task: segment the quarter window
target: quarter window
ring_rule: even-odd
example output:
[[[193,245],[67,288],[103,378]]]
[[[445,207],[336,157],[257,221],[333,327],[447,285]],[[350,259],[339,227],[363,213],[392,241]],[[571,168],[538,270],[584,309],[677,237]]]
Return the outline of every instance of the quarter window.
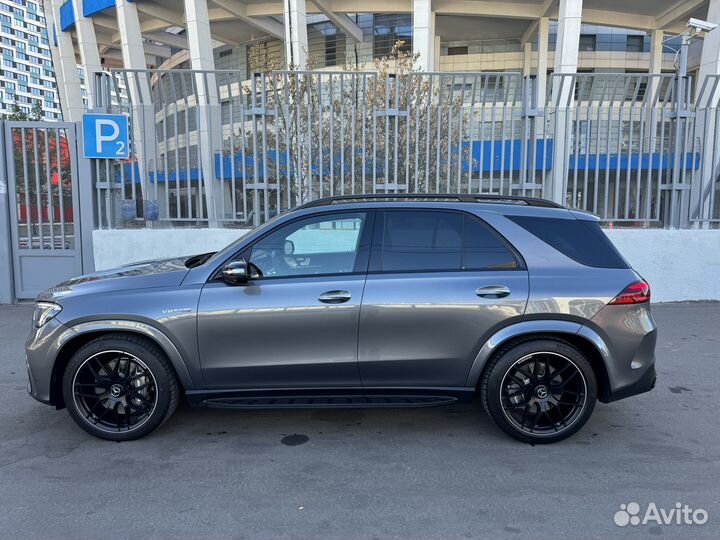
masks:
[[[541,240],[568,257],[583,265],[601,268],[628,268],[627,264],[615,247],[603,232],[597,222],[585,220],[527,216],[508,216],[508,218]]]
[[[470,270],[512,270],[520,268],[519,260],[511,251],[506,244],[497,233],[475,217],[466,214],[464,224],[464,230],[463,269]]]

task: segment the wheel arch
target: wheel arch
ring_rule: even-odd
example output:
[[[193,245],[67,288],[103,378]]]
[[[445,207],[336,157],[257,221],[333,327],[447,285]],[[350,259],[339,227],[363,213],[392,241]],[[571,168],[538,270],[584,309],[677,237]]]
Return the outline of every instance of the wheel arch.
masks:
[[[114,321],[94,321],[79,324],[71,327],[59,337],[58,351],[53,366],[50,387],[50,403],[61,409],[64,405],[62,394],[62,379],[64,371],[73,354],[85,344],[102,335],[132,335],[141,336],[153,342],[163,351],[175,370],[183,390],[194,389],[196,385],[179,350],[175,345],[163,332],[148,324],[136,321]]]
[[[477,387],[482,377],[485,368],[491,358],[502,346],[514,341],[525,341],[536,338],[555,338],[564,340],[579,349],[588,359],[597,378],[598,390],[598,399],[602,402],[607,402],[612,388],[607,365],[610,360],[610,351],[604,340],[592,329],[577,322],[558,320],[535,320],[519,322],[503,328],[494,333],[481,347],[472,364],[466,383],[467,387]]]

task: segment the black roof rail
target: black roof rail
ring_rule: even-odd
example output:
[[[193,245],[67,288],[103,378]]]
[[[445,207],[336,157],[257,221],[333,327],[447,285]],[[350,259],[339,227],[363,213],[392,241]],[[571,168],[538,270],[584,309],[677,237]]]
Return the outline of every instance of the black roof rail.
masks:
[[[421,194],[380,194],[348,195],[328,197],[311,201],[297,208],[302,209],[345,203],[367,202],[411,201],[444,201],[470,203],[511,204],[553,208],[563,208],[563,206],[554,202],[540,198],[486,194],[475,194],[441,193],[437,194],[427,193]]]

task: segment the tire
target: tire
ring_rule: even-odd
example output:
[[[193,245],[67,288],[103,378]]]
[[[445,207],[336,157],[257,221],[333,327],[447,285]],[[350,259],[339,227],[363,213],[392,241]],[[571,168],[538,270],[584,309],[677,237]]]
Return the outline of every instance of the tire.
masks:
[[[140,438],[152,432],[169,419],[178,406],[180,389],[174,369],[162,350],[154,343],[139,336],[107,334],[97,338],[84,345],[71,357],[63,376],[63,395],[69,414],[78,425],[90,434],[103,439],[115,441],[127,441]]]
[[[587,358],[577,349],[568,343],[557,338],[533,338],[528,340],[509,344],[498,351],[487,365],[482,377],[480,391],[483,406],[496,425],[506,433],[517,440],[532,444],[545,444],[557,442],[569,437],[582,428],[592,414],[597,398],[597,383],[595,374]]]

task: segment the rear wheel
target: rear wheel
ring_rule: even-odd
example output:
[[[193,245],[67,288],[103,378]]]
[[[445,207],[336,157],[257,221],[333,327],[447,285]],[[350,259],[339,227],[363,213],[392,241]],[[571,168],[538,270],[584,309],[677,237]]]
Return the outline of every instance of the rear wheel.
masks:
[[[92,435],[108,440],[123,441],[140,438],[156,429],[170,417],[177,407],[179,399],[178,383],[174,370],[162,351],[153,343],[138,336],[106,335],[98,338],[81,347],[72,357],[65,371],[63,382],[63,392],[65,403],[71,416],[79,426]]]
[[[550,443],[562,440],[577,432],[587,421],[591,415],[597,398],[597,384],[595,375],[589,362],[581,352],[567,342],[553,339],[535,339],[506,347],[495,356],[485,370],[481,384],[481,395],[484,407],[495,423],[509,435],[521,441],[531,443]]]

